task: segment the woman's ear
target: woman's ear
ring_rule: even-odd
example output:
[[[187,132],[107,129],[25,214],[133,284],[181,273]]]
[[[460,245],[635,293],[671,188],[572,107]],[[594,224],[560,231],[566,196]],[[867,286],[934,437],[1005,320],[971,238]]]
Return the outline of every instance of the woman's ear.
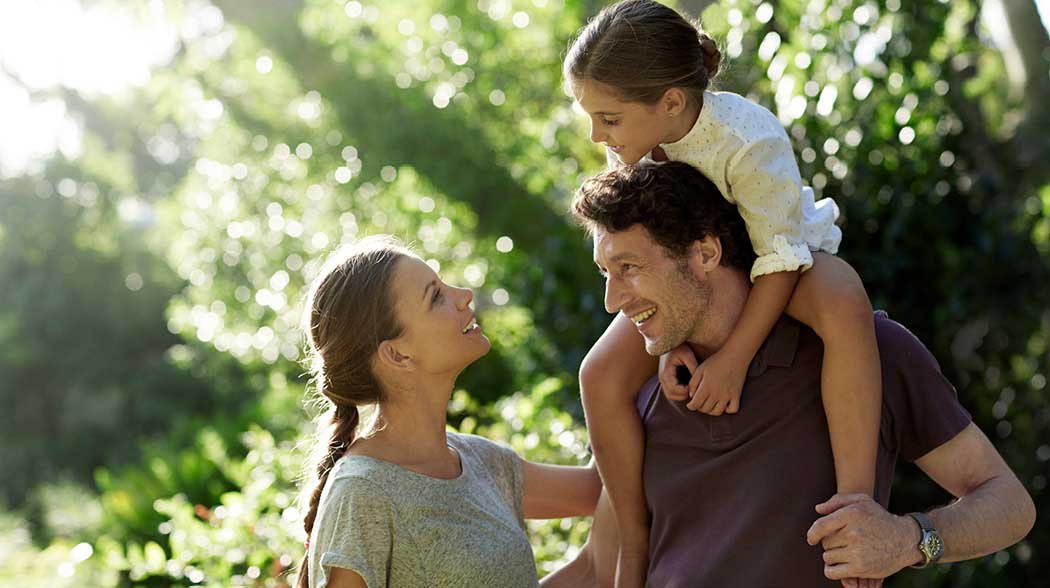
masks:
[[[397,341],[386,340],[380,343],[377,352],[377,358],[381,365],[397,371],[411,369],[412,365],[412,360],[410,356],[402,352],[403,350]]]

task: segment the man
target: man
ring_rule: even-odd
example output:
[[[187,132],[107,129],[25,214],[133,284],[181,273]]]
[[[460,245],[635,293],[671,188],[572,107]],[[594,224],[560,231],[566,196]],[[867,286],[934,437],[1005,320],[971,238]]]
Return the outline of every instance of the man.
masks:
[[[838,580],[887,577],[905,567],[980,557],[1023,539],[1034,523],[1035,508],[1026,491],[981,431],[971,421],[928,350],[906,329],[882,315],[875,320],[885,383],[875,497],[835,494],[834,466],[820,394],[821,342],[811,330],[785,316],[778,322],[751,364],[738,413],[713,416],[690,411],[684,402],[661,393],[655,378],[642,388],[638,401],[646,432],[644,486],[651,517],[649,584],[656,587],[729,586],[836,586]],[[754,259],[741,218],[710,181],[689,165],[675,162],[621,167],[586,181],[573,201],[573,213],[593,238],[595,262],[607,277],[605,301],[608,312],[634,312],[655,307],[654,315],[637,325],[649,348],[671,349],[686,342],[701,359],[717,351],[734,326],[750,290],[747,270]],[[546,580],[544,585],[612,585],[617,549],[614,517],[603,495],[588,543],[573,564]],[[927,513],[894,515],[885,510],[896,457],[914,462],[934,481],[959,499]]]

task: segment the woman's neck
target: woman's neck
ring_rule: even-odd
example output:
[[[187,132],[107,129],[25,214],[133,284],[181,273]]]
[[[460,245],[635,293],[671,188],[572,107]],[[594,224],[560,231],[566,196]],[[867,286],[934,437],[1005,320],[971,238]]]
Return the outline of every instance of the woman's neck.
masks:
[[[379,408],[377,433],[361,446],[362,452],[407,467],[448,462],[451,455],[447,444],[446,425],[447,404],[452,392],[452,384],[432,386],[417,385],[411,389],[397,391],[391,401],[382,403]]]

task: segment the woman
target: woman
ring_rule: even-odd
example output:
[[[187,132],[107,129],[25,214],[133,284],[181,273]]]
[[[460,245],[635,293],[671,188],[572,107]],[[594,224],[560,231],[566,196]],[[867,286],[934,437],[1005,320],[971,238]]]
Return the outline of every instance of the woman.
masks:
[[[524,531],[523,519],[591,515],[602,486],[593,468],[543,465],[522,460],[514,453],[480,437],[446,432],[446,410],[458,373],[490,350],[490,344],[471,309],[472,291],[445,284],[424,261],[388,237],[368,238],[332,256],[311,288],[307,317],[314,383],[329,405],[327,438],[319,444],[318,479],[303,525],[311,539],[297,582],[300,588],[491,586],[536,586],[537,580],[531,549]],[[376,406],[375,418],[362,425],[359,408]]]

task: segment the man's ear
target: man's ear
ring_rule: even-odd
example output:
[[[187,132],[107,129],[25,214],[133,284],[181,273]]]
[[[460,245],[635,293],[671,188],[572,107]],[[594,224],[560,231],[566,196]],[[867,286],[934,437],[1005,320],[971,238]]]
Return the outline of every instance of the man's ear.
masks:
[[[672,87],[665,91],[660,102],[660,109],[662,113],[672,117],[681,115],[685,110],[688,105],[688,97],[683,89],[676,87]]]
[[[708,273],[715,270],[720,264],[723,251],[720,239],[716,236],[709,235],[700,240],[694,241],[689,251],[690,265],[694,270],[703,273]]]
[[[377,352],[377,359],[383,366],[397,371],[410,369],[413,367],[412,360],[410,356],[402,352],[403,350],[397,341],[386,340],[380,343]]]

